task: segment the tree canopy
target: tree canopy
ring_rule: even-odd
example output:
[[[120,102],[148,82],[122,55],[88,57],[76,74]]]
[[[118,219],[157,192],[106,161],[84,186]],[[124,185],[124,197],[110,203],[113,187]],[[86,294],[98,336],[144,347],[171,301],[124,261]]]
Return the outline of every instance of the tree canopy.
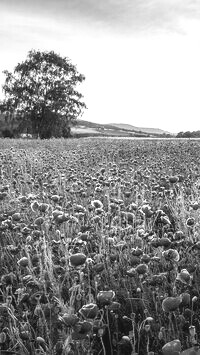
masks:
[[[197,131],[193,131],[179,132],[176,137],[179,138],[200,138],[200,132],[199,130]]]
[[[72,64],[69,58],[64,58],[52,51],[48,52],[43,52],[32,50],[28,53],[27,59],[24,62],[20,63],[14,68],[14,72],[4,71],[6,78],[3,87],[3,91],[5,95],[5,99],[0,104],[0,108],[1,112],[5,113],[9,119],[13,119],[18,121],[20,127],[26,127],[32,133],[42,138],[49,138],[52,136],[68,136],[70,129],[70,124],[74,122],[82,113],[86,105],[82,100],[83,95],[75,89],[78,83],[82,83],[85,79],[84,75],[78,73],[76,66]]]

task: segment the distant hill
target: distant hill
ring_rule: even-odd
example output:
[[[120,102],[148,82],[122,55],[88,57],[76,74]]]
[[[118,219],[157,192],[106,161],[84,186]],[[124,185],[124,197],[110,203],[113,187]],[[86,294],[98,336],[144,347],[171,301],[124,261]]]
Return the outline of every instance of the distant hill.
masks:
[[[142,132],[150,134],[168,134],[172,135],[171,133],[158,128],[150,128],[138,127],[128,124],[122,124],[112,123],[111,125],[118,128],[125,129],[131,131],[131,130],[135,131]]]
[[[72,127],[72,131],[73,135],[78,136],[85,135],[93,135],[112,136],[116,136],[139,137],[149,137],[170,136],[174,136],[170,133],[160,129],[148,128],[143,128],[137,127],[127,124],[115,124],[109,123],[111,124],[105,124],[95,123],[83,120],[78,119],[76,122],[74,127]]]

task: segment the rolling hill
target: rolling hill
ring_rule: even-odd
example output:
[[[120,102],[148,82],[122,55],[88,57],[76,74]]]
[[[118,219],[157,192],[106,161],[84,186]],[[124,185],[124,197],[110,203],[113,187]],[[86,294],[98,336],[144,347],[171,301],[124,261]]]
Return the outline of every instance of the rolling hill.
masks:
[[[95,123],[83,120],[77,120],[75,125],[76,126],[72,127],[72,131],[73,135],[77,136],[86,135],[93,135],[114,136],[143,137],[147,137],[170,136],[174,136],[170,133],[160,129],[150,128],[143,128],[137,127],[127,124],[115,124],[109,123],[111,124],[105,124]]]
[[[112,126],[115,127],[128,130],[131,131],[138,131],[150,134],[170,134],[171,136],[171,133],[158,128],[150,128],[138,127],[128,124],[122,124],[112,123]]]

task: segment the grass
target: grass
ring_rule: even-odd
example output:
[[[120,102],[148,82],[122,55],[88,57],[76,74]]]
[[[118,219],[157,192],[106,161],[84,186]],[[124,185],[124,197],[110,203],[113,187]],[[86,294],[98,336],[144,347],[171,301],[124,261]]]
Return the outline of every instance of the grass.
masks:
[[[98,138],[73,140],[55,139],[45,141],[35,140],[0,140],[0,278],[0,353],[5,354],[95,354],[156,354],[173,354],[172,346],[179,352],[194,347],[200,336],[199,258],[200,242],[199,194],[200,186],[200,146],[198,141],[127,140]],[[175,345],[170,343],[176,339]]]

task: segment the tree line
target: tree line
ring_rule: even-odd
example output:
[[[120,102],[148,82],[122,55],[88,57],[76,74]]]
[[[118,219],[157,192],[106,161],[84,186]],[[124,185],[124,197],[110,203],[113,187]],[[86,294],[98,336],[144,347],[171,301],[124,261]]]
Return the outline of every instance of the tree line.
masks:
[[[200,130],[196,131],[192,131],[180,132],[176,135],[176,138],[200,138]]]

